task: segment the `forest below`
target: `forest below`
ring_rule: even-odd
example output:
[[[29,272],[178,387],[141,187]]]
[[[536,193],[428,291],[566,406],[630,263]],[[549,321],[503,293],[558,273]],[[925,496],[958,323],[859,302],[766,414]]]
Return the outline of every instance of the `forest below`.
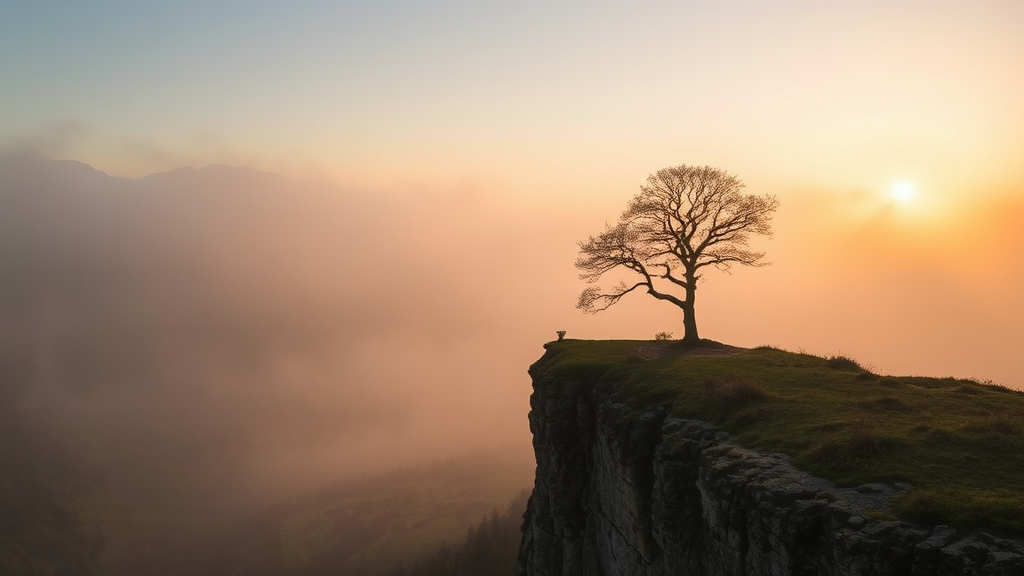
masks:
[[[514,450],[477,452],[446,460],[333,482],[232,521],[213,526],[176,522],[154,514],[155,505],[115,499],[104,484],[102,471],[90,468],[54,438],[44,438],[16,419],[3,418],[0,441],[0,574],[104,575],[140,574],[213,576],[227,574],[270,576],[341,576],[457,574],[510,574],[519,544],[521,524],[533,468],[529,456]]]

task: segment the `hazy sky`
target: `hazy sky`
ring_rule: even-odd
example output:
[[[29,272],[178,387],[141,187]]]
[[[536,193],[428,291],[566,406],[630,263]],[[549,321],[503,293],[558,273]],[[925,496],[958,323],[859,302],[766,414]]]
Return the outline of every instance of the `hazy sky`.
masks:
[[[682,335],[680,310],[637,293],[597,316],[578,312],[577,243],[614,220],[649,174],[680,163],[721,167],[745,181],[749,193],[778,196],[773,239],[758,239],[772,267],[703,273],[695,303],[701,336],[737,346],[771,345],[823,355],[845,353],[880,374],[970,377],[1024,387],[1024,1],[458,2],[0,0],[0,423],[73,450],[80,465],[99,474],[121,513],[131,515],[140,541],[174,542],[158,534],[219,522],[336,479],[486,447],[504,454],[529,453],[529,366],[561,329],[571,338],[651,338],[660,331]]]
[[[1024,232],[1024,3],[1018,2],[523,2],[68,2],[6,2],[0,5],[0,133],[3,143],[88,163],[114,176],[140,176],[181,166],[222,163],[329,181],[346,188],[428,196],[488,198],[493,203],[558,221],[542,266],[521,272],[533,307],[551,311],[552,325],[576,335],[645,337],[678,324],[677,313],[651,302],[631,302],[603,315],[585,318],[571,307],[580,285],[571,266],[575,242],[614,218],[649,172],[680,163],[716,165],[740,176],[753,194],[775,193],[782,203],[768,251],[774,267],[709,277],[697,303],[704,336],[742,345],[770,343],[818,353],[847,352],[887,372],[987,377],[1024,386]],[[910,182],[916,195],[901,204],[890,193],[898,181]]]
[[[295,175],[321,175],[357,188],[494,187],[519,195],[558,195],[570,198],[632,190],[645,174],[678,162],[721,165],[778,193],[802,185],[835,191],[884,189],[892,180],[913,179],[926,195],[1004,191],[1020,184],[1024,170],[1024,72],[1024,6],[1019,2],[649,2],[628,4],[607,2],[153,2],[6,2],[0,9],[0,132],[6,139],[60,142],[59,152],[119,175],[142,175],[187,164],[240,163]]]

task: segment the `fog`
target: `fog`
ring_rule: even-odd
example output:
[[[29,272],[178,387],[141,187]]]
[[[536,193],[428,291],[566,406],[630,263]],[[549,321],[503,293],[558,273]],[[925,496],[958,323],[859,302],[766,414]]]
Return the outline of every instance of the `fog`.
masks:
[[[287,180],[274,175],[220,166],[176,171],[140,179],[114,179],[76,162],[45,160],[29,153],[7,153],[0,161],[0,334],[3,342],[3,399],[37,429],[59,436],[122,497],[140,505],[172,506],[178,514],[241,512],[331,480],[491,447],[521,454],[529,449],[527,367],[559,326],[519,314],[531,307],[544,286],[516,274],[538,246],[524,246],[515,218],[496,223],[494,206],[467,197],[400,199]]]
[[[333,480],[488,447],[516,455],[529,451],[527,368],[559,328],[584,338],[651,338],[656,331],[682,332],[677,310],[638,295],[597,316],[584,316],[572,307],[582,285],[573,267],[576,242],[614,218],[633,190],[578,205],[525,204],[478,189],[404,196],[375,194],[226,166],[178,170],[137,179],[113,178],[77,162],[48,160],[28,151],[0,153],[0,395],[4,416],[61,443],[122,502],[188,523],[228,518]],[[1020,387],[1022,249],[1019,200],[993,201],[959,211],[962,236],[945,237],[941,218],[926,226],[901,221],[889,206],[873,206],[853,215],[841,196],[783,193],[774,240],[762,242],[773,267],[706,274],[697,297],[702,336],[742,346],[770,344],[822,354],[844,352],[882,372],[981,377]]]

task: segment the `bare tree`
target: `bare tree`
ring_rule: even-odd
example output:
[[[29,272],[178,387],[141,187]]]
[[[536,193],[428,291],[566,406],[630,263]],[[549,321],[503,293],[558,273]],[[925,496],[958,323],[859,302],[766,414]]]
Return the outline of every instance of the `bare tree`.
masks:
[[[632,198],[614,226],[607,226],[604,232],[579,243],[580,252],[575,264],[581,271],[580,278],[592,284],[611,270],[624,269],[640,277],[633,285],[623,281],[606,293],[599,286],[589,286],[581,292],[577,306],[584,311],[594,313],[606,309],[634,290],[642,289],[655,298],[672,303],[683,310],[684,343],[700,342],[694,312],[695,294],[701,268],[712,266],[728,271],[732,264],[760,267],[769,264],[763,261],[764,253],[747,249],[751,235],[771,236],[771,218],[779,203],[773,196],[742,195],[744,184],[734,176],[717,168],[682,165],[663,169],[650,176],[640,192]]]

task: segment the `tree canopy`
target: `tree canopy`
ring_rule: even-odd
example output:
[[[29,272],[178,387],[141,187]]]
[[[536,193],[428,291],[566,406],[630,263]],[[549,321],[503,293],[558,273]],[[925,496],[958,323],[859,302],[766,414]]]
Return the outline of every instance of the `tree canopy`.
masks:
[[[751,250],[748,245],[753,235],[771,236],[771,218],[780,203],[772,196],[743,195],[741,191],[744,185],[738,178],[718,168],[680,165],[663,169],[650,176],[640,190],[628,203],[615,225],[607,225],[604,232],[579,243],[579,255],[575,263],[581,278],[592,285],[612,270],[625,270],[636,280],[633,284],[623,281],[607,292],[597,285],[587,286],[580,295],[577,307],[586,312],[596,312],[607,309],[627,294],[640,289],[657,299],[672,303],[683,310],[684,342],[700,342],[694,311],[695,292],[701,268],[713,266],[726,271],[734,264],[759,267],[767,265],[764,252]]]

